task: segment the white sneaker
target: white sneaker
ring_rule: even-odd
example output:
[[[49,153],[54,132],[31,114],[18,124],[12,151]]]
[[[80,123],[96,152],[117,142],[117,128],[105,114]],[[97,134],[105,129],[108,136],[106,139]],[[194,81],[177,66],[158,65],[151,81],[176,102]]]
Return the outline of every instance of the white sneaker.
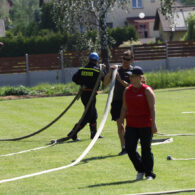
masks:
[[[146,180],[153,180],[153,177],[152,176],[148,176],[147,175]]]
[[[144,173],[138,172],[136,178],[136,180],[142,180],[144,176]]]

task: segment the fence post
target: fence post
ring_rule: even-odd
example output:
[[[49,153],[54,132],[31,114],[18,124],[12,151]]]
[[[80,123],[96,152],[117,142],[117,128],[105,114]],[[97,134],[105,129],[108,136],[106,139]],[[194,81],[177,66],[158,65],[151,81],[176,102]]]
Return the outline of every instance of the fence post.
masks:
[[[60,50],[60,55],[61,69],[62,83],[65,83],[65,78],[64,65],[64,51],[62,50]]]
[[[26,85],[29,86],[31,85],[30,75],[29,70],[29,58],[28,54],[25,54],[26,66]]]
[[[134,48],[133,45],[130,45],[130,48],[131,52],[134,52]],[[133,66],[135,66],[135,62],[134,61],[130,64]]]
[[[169,62],[168,53],[169,47],[168,46],[168,42],[166,42],[166,62],[165,69],[168,70],[169,70]]]

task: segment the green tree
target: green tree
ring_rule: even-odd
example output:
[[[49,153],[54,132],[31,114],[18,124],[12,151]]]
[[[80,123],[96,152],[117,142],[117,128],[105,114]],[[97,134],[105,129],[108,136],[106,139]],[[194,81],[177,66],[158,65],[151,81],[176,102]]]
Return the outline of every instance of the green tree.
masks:
[[[181,3],[185,5],[195,5],[195,0],[180,0]]]
[[[107,13],[113,6],[117,4],[120,8],[121,7],[125,8],[126,4],[132,2],[129,0],[74,0],[55,0],[57,1],[53,1],[54,5],[55,20],[57,24],[62,31],[67,31],[67,30],[72,33],[75,32],[75,27],[77,26],[83,27],[85,31],[86,30],[92,29],[96,28],[98,30],[101,50],[101,56],[102,62],[106,64],[108,69],[108,37],[106,25],[106,19]],[[171,7],[174,0],[161,0],[162,11],[165,15],[165,13],[169,13],[171,11]]]
[[[5,6],[6,0],[0,0],[0,18],[4,18],[6,14],[6,7]]]
[[[43,4],[43,5],[41,9],[41,15],[40,28],[43,29],[49,29],[54,31],[58,30],[57,29],[56,25],[53,19],[54,18],[53,7],[53,3],[47,3]]]
[[[39,22],[39,11],[40,13],[39,6],[39,0],[15,0],[14,2],[13,0],[13,5],[10,11],[10,17],[13,23],[13,28],[19,29],[17,30],[19,31],[20,29],[24,29],[24,27],[26,27],[30,24],[34,22]]]
[[[7,28],[9,26],[10,22],[9,16],[8,9],[6,6],[6,0],[0,0],[0,19],[3,19],[5,23],[5,27]]]
[[[184,40],[195,40],[195,14],[191,14],[187,21],[188,25],[187,24],[188,28],[187,31],[184,37]]]
[[[172,15],[172,7],[173,3],[177,0],[160,0],[161,6],[161,8],[160,9],[162,14],[166,16],[168,15]]]
[[[137,40],[138,38],[138,34],[137,36],[136,28],[132,25],[131,25],[127,27],[119,27],[113,28],[108,30],[110,36],[114,38],[115,41],[114,46],[115,47],[117,47],[125,41],[132,40],[130,39]]]
[[[80,27],[82,32],[82,30],[86,31],[94,29],[97,29],[99,33],[98,34],[99,38],[98,39],[100,40],[101,56],[102,62],[106,64],[108,69],[108,37],[106,23],[106,17],[108,10],[112,8],[116,2],[119,6],[123,6],[130,0],[81,0],[83,1],[77,0],[59,0],[57,1],[53,1],[55,10],[54,12],[55,14],[55,20],[57,24],[62,31],[68,31],[72,33],[75,32],[75,27]]]

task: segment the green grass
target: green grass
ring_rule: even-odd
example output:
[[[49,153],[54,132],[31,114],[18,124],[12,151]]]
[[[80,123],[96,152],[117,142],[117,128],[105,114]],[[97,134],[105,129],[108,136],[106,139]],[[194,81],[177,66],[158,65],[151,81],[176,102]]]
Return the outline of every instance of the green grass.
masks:
[[[155,89],[165,88],[182,87],[195,86],[195,78],[194,76],[195,72],[195,68],[191,69],[185,70],[169,71],[163,71],[147,73],[146,76],[147,80],[147,84],[151,86]]]
[[[163,71],[146,73],[145,76],[147,80],[147,84],[153,87],[153,89],[167,88],[180,87],[184,87],[195,86],[195,68],[191,69],[185,70],[178,70],[174,72],[168,71]],[[63,84],[56,84],[42,83],[38,85],[33,87],[17,86],[5,86],[0,88],[0,96],[18,95],[43,95],[50,96],[71,95],[75,94],[78,90],[79,86],[72,82],[71,83]],[[110,87],[106,87],[102,92],[107,93]]]
[[[127,155],[121,156],[116,156],[120,150],[120,146],[115,123],[111,121],[110,113],[102,133],[105,137],[99,140],[85,158],[76,166],[47,174],[16,181],[0,184],[0,194],[23,194],[27,195],[48,194],[76,194],[98,194],[112,195],[146,192],[195,188],[195,161],[166,161],[167,155],[171,155],[177,158],[195,158],[195,136],[174,137],[174,142],[169,144],[153,146],[153,150],[155,162],[154,167],[154,171],[157,175],[156,179],[152,181],[145,180],[137,182],[134,181],[136,173]],[[2,101],[0,103],[1,110],[0,115],[0,138],[11,138],[25,135],[35,131],[47,124],[63,111],[73,98],[73,96],[67,96],[65,97],[56,97],[16,100]],[[8,157],[0,157],[0,180],[33,173],[70,164],[74,160],[78,158],[90,142],[89,135],[89,127],[87,126],[78,134],[82,141],[74,143],[70,141],[45,149]],[[195,111],[195,87],[189,88],[180,88],[155,90],[156,97],[157,117],[157,123],[159,132],[172,134],[179,133],[195,133],[195,114],[183,114],[180,112],[189,111]],[[0,142],[1,154],[5,154],[29,149],[45,145],[52,139],[64,137],[78,120],[84,110],[79,100],[77,101],[64,117],[47,130],[33,137],[23,140],[15,142]],[[98,125],[103,115],[107,94],[101,94],[97,96],[98,120]],[[153,138],[161,138],[159,135]]]

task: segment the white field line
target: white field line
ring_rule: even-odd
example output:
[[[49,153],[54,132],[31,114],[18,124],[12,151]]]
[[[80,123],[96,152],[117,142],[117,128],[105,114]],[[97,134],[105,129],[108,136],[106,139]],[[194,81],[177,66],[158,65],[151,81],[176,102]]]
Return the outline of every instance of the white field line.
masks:
[[[150,145],[156,145],[167,144],[173,142],[173,138],[169,138],[165,140],[166,141],[153,143]],[[138,148],[141,148],[141,146],[138,146]]]
[[[152,143],[152,145],[158,145],[172,143],[173,142],[173,138],[170,138],[166,140],[165,141],[156,143]]]
[[[0,155],[0,157],[4,157],[11,156],[15,155],[29,152],[38,150],[47,148],[56,145],[54,144],[56,143],[45,146],[38,147],[26,150],[13,153],[6,154]]]
[[[191,160],[195,160],[195,158],[172,158],[174,159],[170,159],[173,160],[186,161]]]
[[[154,192],[150,192],[144,193],[146,192],[142,193],[128,194],[126,195],[157,195],[168,194],[172,194],[186,192],[195,192],[195,188],[193,189],[182,189],[176,190],[166,191]]]
[[[52,172],[57,171],[71,167],[79,163],[85,156],[93,146],[97,140],[102,131],[102,129],[100,129],[100,126],[99,128],[96,135],[93,139],[89,145],[86,149],[78,159],[72,163],[71,164],[60,167],[47,170],[31,174],[17,177],[12,178],[8,179],[0,180],[0,183],[3,183],[12,181],[19,180],[35,176],[41,175],[43,174]],[[158,145],[165,144],[173,142],[173,138],[170,138],[164,141],[165,142],[156,143],[152,143],[152,145]],[[102,122],[101,124],[104,126],[104,125]]]
[[[187,134],[165,134],[161,133],[157,133],[154,135],[166,136],[170,137],[175,136],[195,136],[195,133]]]
[[[57,171],[71,167],[79,163],[86,155],[91,149],[97,140],[98,140],[99,136],[101,133],[107,118],[111,102],[113,95],[114,88],[116,75],[117,71],[117,69],[116,68],[113,72],[113,77],[111,83],[111,85],[105,109],[103,117],[97,132],[95,136],[91,142],[81,155],[72,163],[67,165],[56,168],[46,170],[34,173],[21,176],[8,179],[6,179],[0,180],[0,183],[5,183],[7,182],[19,180],[27,178],[44,174],[52,172]]]
[[[192,112],[182,112],[182,114],[195,114],[195,111],[190,111]]]
[[[6,154],[0,155],[0,157],[4,157],[11,156],[19,154],[21,154],[29,152],[38,150],[43,149],[56,145],[56,143],[50,145],[44,146],[39,147],[26,150],[13,153]],[[152,143],[152,145],[157,145],[169,143],[173,142],[173,138],[171,138],[164,141],[165,142],[156,143]]]

